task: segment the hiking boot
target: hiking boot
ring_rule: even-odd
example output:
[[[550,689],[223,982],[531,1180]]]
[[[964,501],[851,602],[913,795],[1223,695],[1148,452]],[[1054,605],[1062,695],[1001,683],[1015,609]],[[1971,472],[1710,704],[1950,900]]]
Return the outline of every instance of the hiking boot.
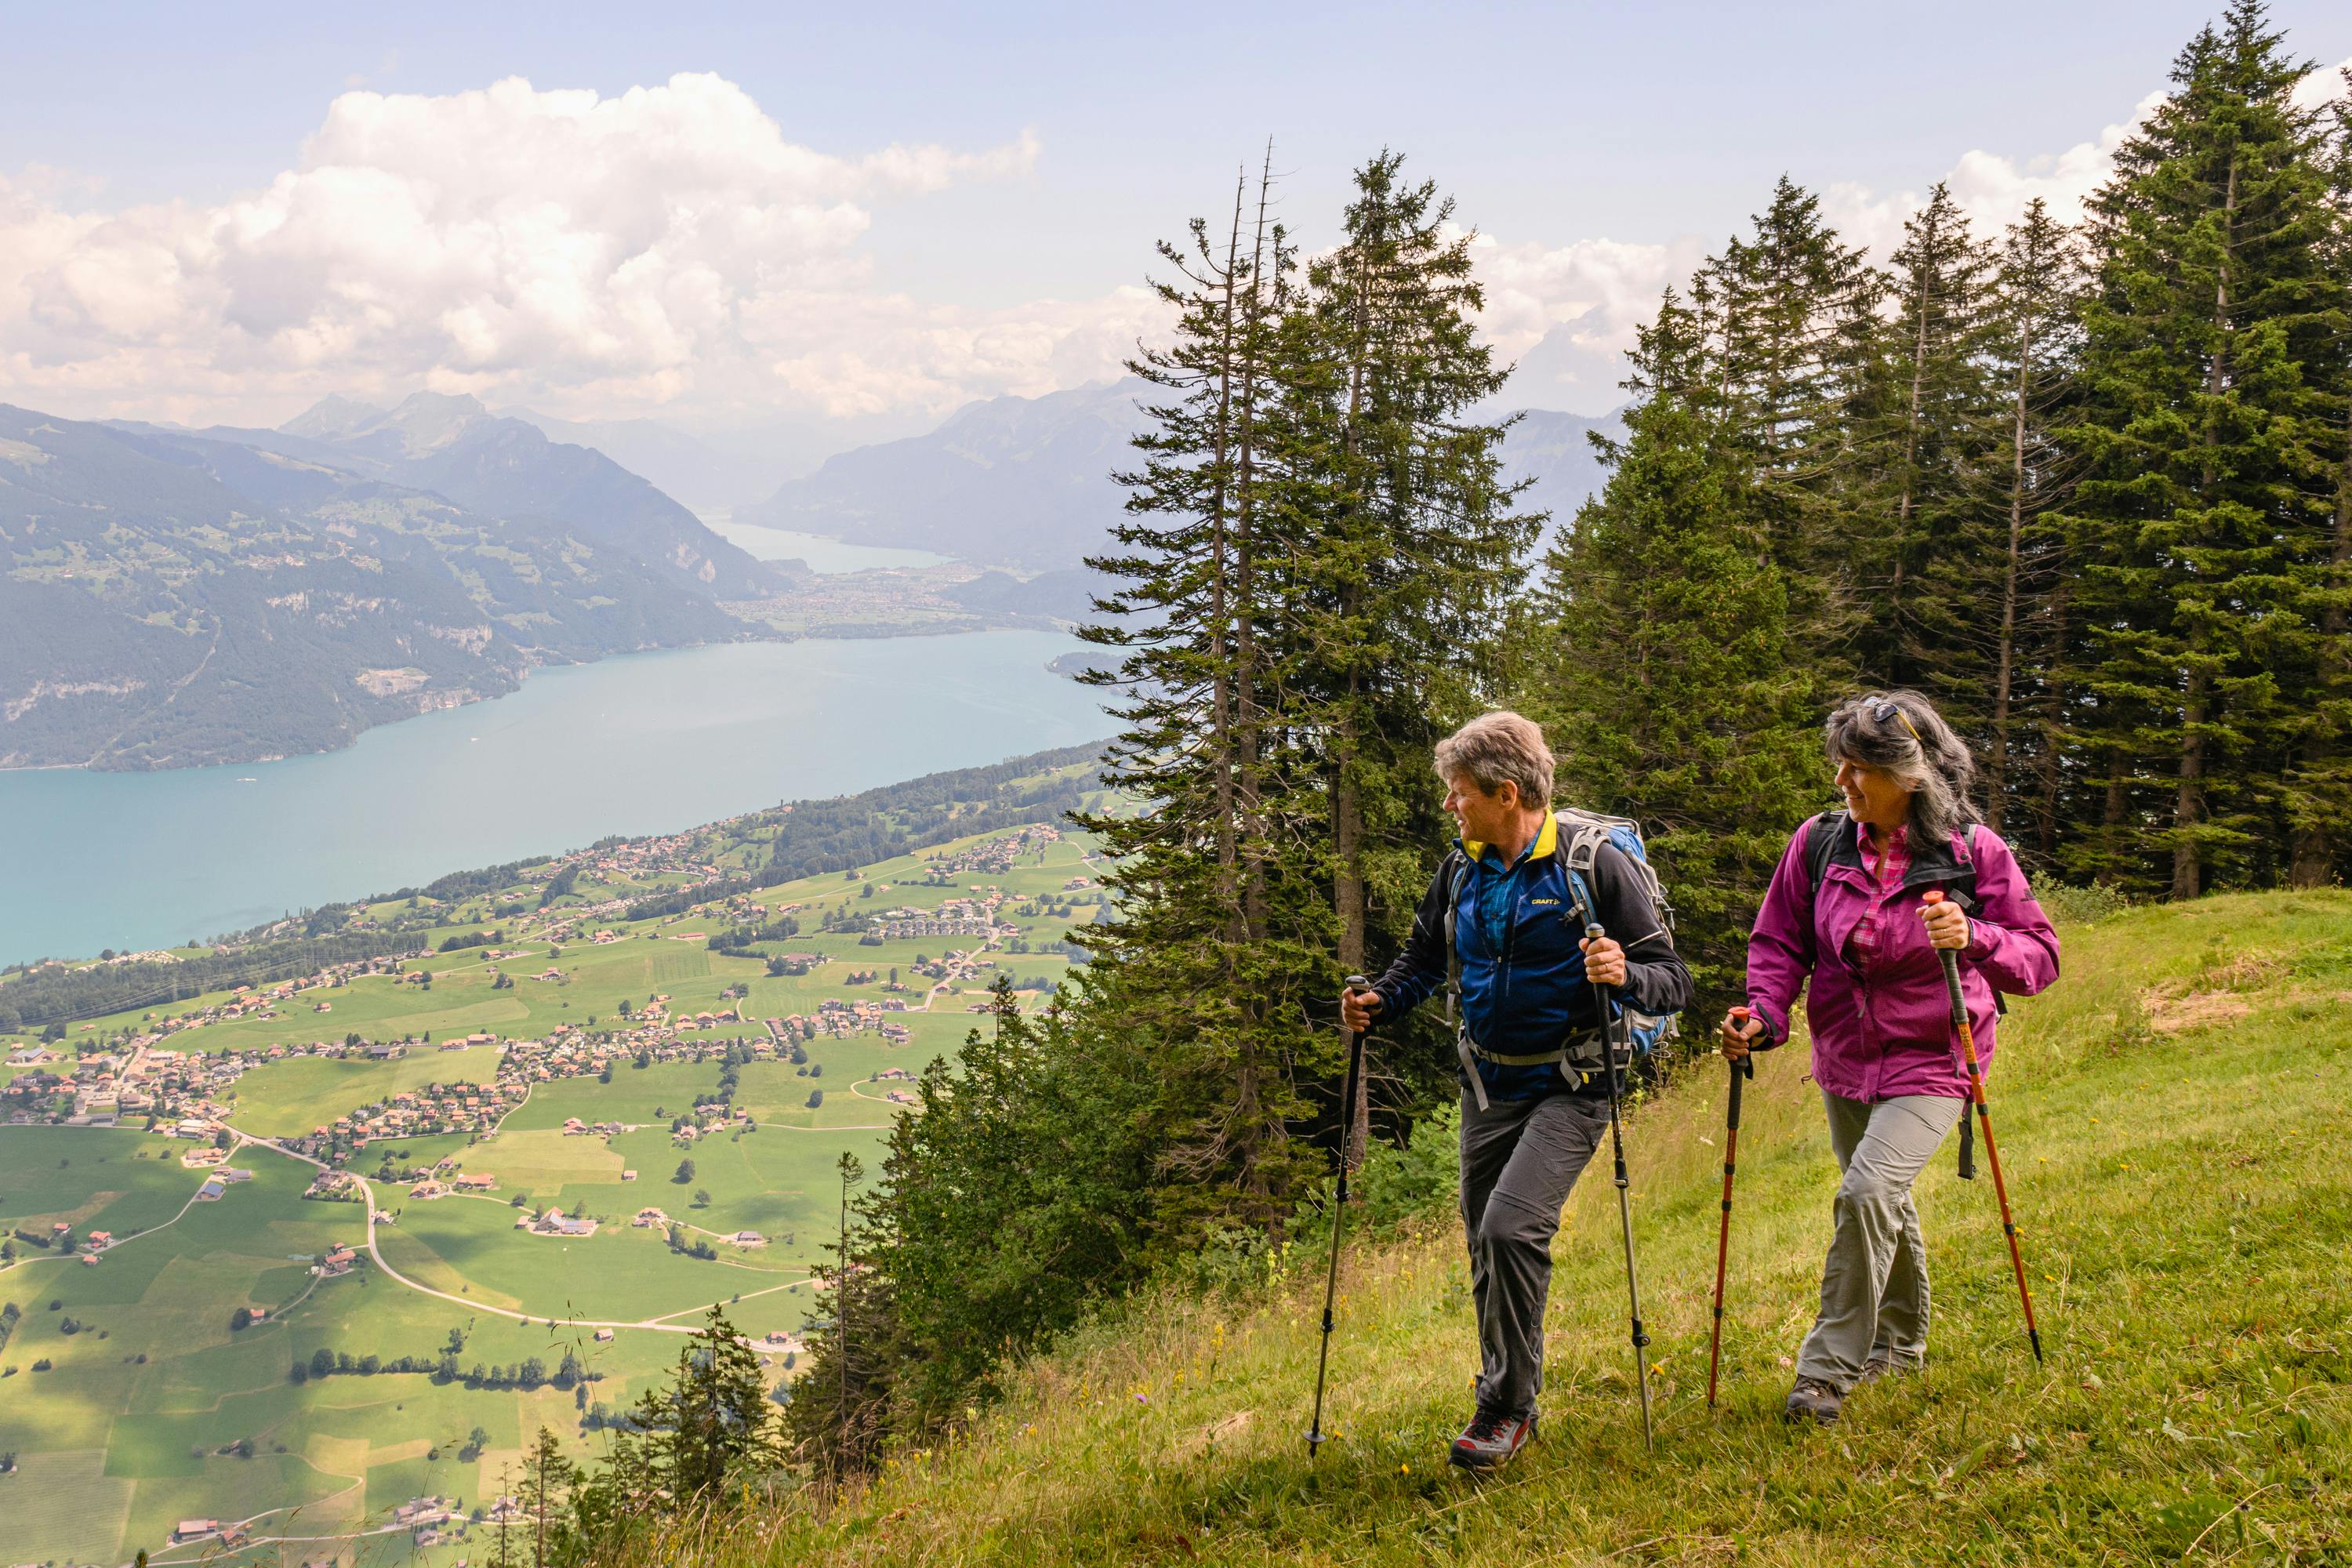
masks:
[[[1911,1361],[1896,1361],[1889,1352],[1874,1352],[1867,1359],[1858,1380],[1858,1385],[1872,1384],[1885,1378],[1919,1371],[1925,1363]]]
[[[1835,1388],[1819,1379],[1801,1375],[1785,1401],[1784,1413],[1790,1421],[1811,1420],[1823,1426],[1832,1425],[1839,1420],[1843,1397]]]
[[[1480,1412],[1452,1444],[1448,1462],[1471,1470],[1491,1470],[1506,1464],[1536,1435],[1537,1418],[1533,1414],[1520,1419]]]

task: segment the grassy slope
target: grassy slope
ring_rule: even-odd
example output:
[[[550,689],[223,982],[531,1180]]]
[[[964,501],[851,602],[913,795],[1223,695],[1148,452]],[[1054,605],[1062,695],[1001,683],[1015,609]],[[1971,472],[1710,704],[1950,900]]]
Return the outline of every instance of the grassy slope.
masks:
[[[2066,981],[2011,1015],[1993,1100],[2051,1359],[2038,1369],[2024,1346],[1990,1181],[1958,1184],[1948,1149],[1921,1184],[1938,1307],[1928,1373],[1857,1395],[1836,1430],[1790,1429],[1777,1415],[1795,1346],[1810,1319],[1834,1173],[1800,1052],[1766,1059],[1745,1119],[1720,1410],[1703,1403],[1721,1116],[1719,1072],[1701,1069],[1643,1110],[1632,1134],[1635,1203],[1658,1395],[1659,1447],[1645,1457],[1630,1387],[1613,1195],[1602,1168],[1574,1196],[1557,1248],[1545,1439],[1499,1479],[1477,1484],[1442,1465],[1444,1445],[1465,1415],[1475,1351],[1464,1260],[1453,1226],[1349,1258],[1333,1357],[1334,1444],[1310,1467],[1301,1442],[1314,1370],[1318,1259],[1297,1257],[1270,1302],[1246,1308],[1162,1298],[1023,1372],[1010,1402],[940,1455],[910,1455],[828,1519],[793,1510],[662,1545],[646,1559],[673,1563],[1529,1562],[1981,1563],[2352,1560],[2352,1192],[2342,1151],[2352,1043],[2352,894],[2234,897],[2134,912],[2070,933]]]

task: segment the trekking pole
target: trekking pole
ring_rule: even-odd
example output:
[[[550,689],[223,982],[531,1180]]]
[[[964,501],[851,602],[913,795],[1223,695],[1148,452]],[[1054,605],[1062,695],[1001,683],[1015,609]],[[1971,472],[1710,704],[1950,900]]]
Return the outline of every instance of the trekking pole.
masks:
[[[1600,1006],[1614,1164],[1614,1183],[1619,1199],[1631,1310],[1631,1341],[1633,1350],[1646,1449],[1654,1447],[1645,1351],[1650,1342],[1643,1327],[1630,1211],[1629,1179],[1623,1149],[1611,987],[1595,982],[1593,988]],[[1588,926],[1587,936],[1594,942],[1606,939],[1605,928],[1596,923]]]
[[[1348,1201],[1349,1146],[1360,1082],[1366,1035],[1364,1031],[1351,1031],[1339,1132],[1339,1155],[1331,1247],[1321,1323],[1321,1336],[1313,1420],[1306,1436],[1311,1461],[1327,1437],[1321,1427],[1329,1343],[1334,1326],[1333,1309],[1344,1219]],[[1350,994],[1369,987],[1369,981],[1361,974],[1350,974],[1345,982]]]
[[[1753,1047],[1748,1053],[1728,1061],[1728,1094],[1718,1245],[1718,1256],[1714,1293],[1707,1404],[1711,1410],[1716,1406],[1728,1241],[1737,1142],[1740,1115],[1743,1080],[1753,1079]],[[1733,1007],[1729,1013],[1744,1028],[1751,1015],[1748,1007]]]
[[[2043,1361],[2027,1278],[1990,1124],[1980,1065],[1975,1049],[1959,977],[1957,952],[1948,948],[1939,948],[1952,1009],[1953,1022],[1962,1044],[1970,1092],[1990,1168],[2030,1341],[2038,1364]],[[1945,894],[1938,889],[1923,894],[1923,903],[1932,906],[1944,901]]]

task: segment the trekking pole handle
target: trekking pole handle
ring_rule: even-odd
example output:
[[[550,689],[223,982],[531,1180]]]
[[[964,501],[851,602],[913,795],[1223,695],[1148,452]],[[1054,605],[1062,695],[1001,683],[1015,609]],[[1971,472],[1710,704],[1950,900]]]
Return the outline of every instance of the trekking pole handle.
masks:
[[[1968,1026],[1965,1000],[1960,985],[1958,953],[1949,948],[1937,948],[1937,952],[1946,973],[1955,1026],[1963,1030]],[[1922,895],[1923,905],[1931,908],[1947,901],[1947,896],[1941,889],[1930,889]]]
[[[1762,1036],[1750,1042],[1748,1051],[1737,1059],[1730,1060],[1729,1064],[1733,1076],[1752,1080],[1754,1076],[1754,1055],[1762,1045]],[[1743,1027],[1754,1019],[1752,1009],[1747,1006],[1736,1006],[1728,1009],[1728,1015]]]

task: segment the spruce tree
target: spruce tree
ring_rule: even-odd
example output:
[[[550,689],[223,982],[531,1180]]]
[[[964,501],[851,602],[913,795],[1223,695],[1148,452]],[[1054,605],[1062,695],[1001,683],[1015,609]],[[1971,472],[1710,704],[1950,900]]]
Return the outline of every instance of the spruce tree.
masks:
[[[2315,118],[2289,99],[2305,67],[2287,56],[2254,0],[2234,0],[2221,26],[2203,29],[2175,62],[2172,94],[2117,153],[2115,177],[2093,200],[2088,231],[2096,281],[2084,305],[2085,416],[2074,436],[2089,465],[2070,513],[2085,567],[2077,603],[2095,636],[2082,679],[2088,701],[2071,738],[2105,786],[2101,820],[2073,854],[2075,866],[2107,879],[2193,898],[2217,879],[2260,880],[2277,872],[2291,749],[2310,746],[2300,705],[2284,700],[2280,676],[2311,665],[2316,651],[2302,616],[2331,534],[2336,468],[2324,367],[2342,350],[2331,338],[2326,241],[2334,223]]]
[[[1300,724],[1288,708],[1293,544],[1284,535],[1293,440],[1284,425],[1295,403],[1285,383],[1297,335],[1285,328],[1295,262],[1289,239],[1270,218],[1271,176],[1262,168],[1255,195],[1237,180],[1231,219],[1217,232],[1195,219],[1188,245],[1159,247],[1174,278],[1154,285],[1178,314],[1171,344],[1141,354],[1129,367],[1165,395],[1146,409],[1153,424],[1136,442],[1143,465],[1120,478],[1131,492],[1117,552],[1092,563],[1118,582],[1083,636],[1120,651],[1119,663],[1095,680],[1120,693],[1107,777],[1147,807],[1084,818],[1116,855],[1117,915],[1089,932],[1107,981],[1094,1005],[1118,1011],[1161,1090],[1168,1140],[1161,1156],[1203,1223],[1276,1224],[1302,1174],[1289,1129],[1301,1111],[1291,1059],[1307,996],[1327,990],[1326,916],[1298,888],[1302,843],[1320,836],[1293,818]]]
[[[2071,490],[2076,465],[2059,437],[2074,411],[2081,254],[2074,233],[2053,220],[2039,196],[2004,236],[1992,302],[1987,353],[2000,402],[2001,447],[1987,468],[1994,520],[1998,614],[1990,649],[1979,639],[1980,729],[1987,823],[2008,837],[2031,826],[2031,850],[2045,866],[2054,853],[2061,825],[2062,733],[2067,714],[2068,586],[2063,534],[2053,517]],[[1972,614],[1982,618],[1987,601],[1967,591],[1973,576],[1964,571],[1944,577],[1955,603],[1974,600]]]
[[[1873,471],[1855,429],[1883,423],[1889,393],[1877,312],[1885,280],[1821,217],[1819,198],[1783,176],[1748,240],[1733,239],[1704,267],[1692,289],[1696,314],[1707,339],[1716,392],[1708,408],[1716,442],[1742,452],[1751,469],[1749,506],[1763,532],[1764,560],[1787,575],[1798,657],[1829,674],[1852,668],[1871,611],[1855,579]]]
[[[1329,806],[1328,860],[1339,974],[1371,970],[1375,950],[1391,952],[1405,934],[1448,828],[1428,761],[1436,740],[1493,697],[1500,629],[1518,561],[1533,543],[1542,518],[1516,511],[1517,489],[1501,476],[1502,426],[1474,416],[1507,377],[1476,331],[1484,296],[1472,273],[1472,237],[1454,226],[1454,205],[1430,182],[1408,182],[1402,155],[1385,152],[1358,170],[1339,246],[1314,263],[1289,384],[1303,482],[1294,492],[1302,576],[1299,677],[1324,752]],[[1340,1113],[1353,1122],[1352,1148],[1366,1146],[1370,1072],[1365,1097]],[[1318,1065],[1327,1069],[1338,1058],[1333,1031]]]
[[[1874,427],[1856,433],[1877,449],[1876,494],[1861,493],[1867,517],[1857,531],[1867,628],[1856,654],[1863,672],[1879,686],[1937,688],[1948,716],[1969,730],[1979,683],[1958,674],[1951,655],[1981,621],[1983,605],[1930,570],[1931,562],[1979,555],[1986,521],[1981,477],[1994,443],[1998,393],[1990,377],[1990,286],[1995,262],[1941,181],[1925,206],[1906,219],[1905,242],[1892,257],[1894,317],[1884,338],[1889,360],[1881,372],[1885,406]]]
[[[1745,447],[1709,439],[1718,384],[1697,316],[1670,292],[1633,353],[1626,437],[1603,448],[1611,478],[1547,559],[1534,628],[1538,650],[1520,675],[1519,706],[1544,722],[1562,760],[1560,788],[1584,805],[1638,819],[1680,914],[1676,943],[1708,996],[1727,1001],[1738,991],[1747,928],[1791,826],[1822,801],[1815,677],[1806,661],[1792,658],[1787,582],[1767,558],[1765,531],[1751,507],[1752,472]]]
[[[2333,224],[2320,248],[2336,353],[2331,361],[2307,368],[2328,409],[2319,444],[2333,447],[2336,458],[2333,505],[2322,563],[2312,573],[2305,617],[2315,629],[2305,721],[2296,741],[2285,796],[2291,827],[2290,880],[2301,889],[2327,885],[2338,879],[2352,851],[2352,626],[2347,624],[2352,606],[2352,68],[2339,73],[2339,93],[2326,109],[2322,127]]]

